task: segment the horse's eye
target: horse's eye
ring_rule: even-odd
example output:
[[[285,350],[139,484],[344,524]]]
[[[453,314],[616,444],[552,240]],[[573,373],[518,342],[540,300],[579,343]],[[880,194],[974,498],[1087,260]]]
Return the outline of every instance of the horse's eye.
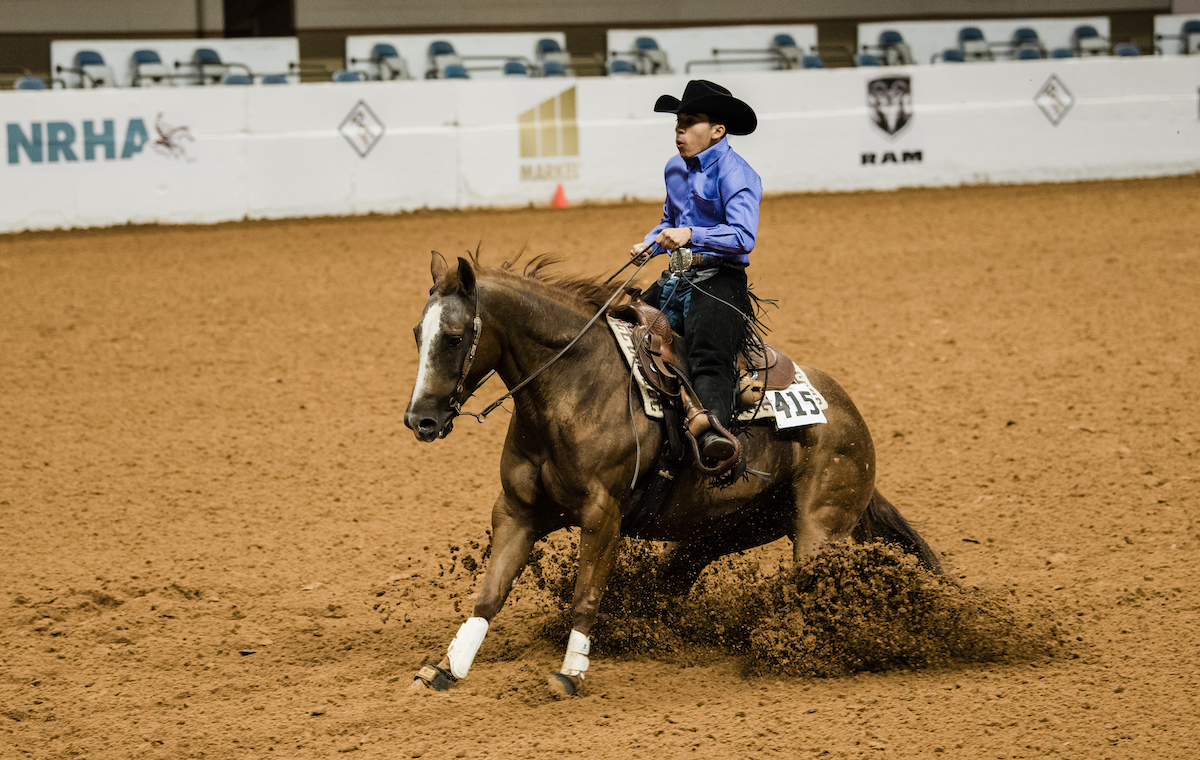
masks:
[[[448,335],[447,340],[448,344],[452,347],[457,347],[461,345],[463,341],[463,336],[459,335]]]

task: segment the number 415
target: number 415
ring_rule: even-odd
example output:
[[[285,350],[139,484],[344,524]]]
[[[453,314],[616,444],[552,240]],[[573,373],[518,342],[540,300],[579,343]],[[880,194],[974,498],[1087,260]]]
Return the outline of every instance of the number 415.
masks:
[[[775,391],[773,397],[773,404],[776,410],[781,411],[786,417],[816,415],[820,415],[820,408],[808,390],[790,391]],[[810,405],[810,410],[805,409],[805,404]]]

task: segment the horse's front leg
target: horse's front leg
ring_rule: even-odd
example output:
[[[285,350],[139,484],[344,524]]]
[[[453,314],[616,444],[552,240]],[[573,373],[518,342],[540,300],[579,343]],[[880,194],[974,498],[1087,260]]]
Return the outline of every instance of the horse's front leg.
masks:
[[[584,506],[581,516],[581,535],[578,563],[578,574],[573,597],[572,616],[573,625],[563,663],[559,672],[551,675],[548,682],[553,692],[560,697],[575,695],[581,685],[589,665],[590,632],[596,621],[599,605],[608,577],[613,565],[620,536],[620,505],[605,492],[590,500]]]
[[[549,532],[545,527],[539,526],[532,516],[532,511],[517,504],[502,492],[493,509],[492,555],[475,602],[472,616],[463,624],[450,644],[447,653],[436,666],[426,665],[420,669],[410,688],[414,690],[429,688],[446,691],[457,679],[465,678],[487,632],[491,620],[502,608],[515,582],[527,564],[534,544]]]

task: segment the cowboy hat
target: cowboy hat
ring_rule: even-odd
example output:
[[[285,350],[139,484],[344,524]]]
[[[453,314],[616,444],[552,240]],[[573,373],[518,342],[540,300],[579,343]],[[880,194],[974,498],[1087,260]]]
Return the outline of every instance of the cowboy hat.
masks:
[[[704,80],[690,80],[685,89],[682,100],[670,95],[662,95],[657,101],[654,108],[655,112],[672,113],[698,113],[715,117],[724,124],[728,133],[735,135],[748,135],[756,129],[757,118],[752,108],[744,102],[732,96],[730,91],[710,81]]]

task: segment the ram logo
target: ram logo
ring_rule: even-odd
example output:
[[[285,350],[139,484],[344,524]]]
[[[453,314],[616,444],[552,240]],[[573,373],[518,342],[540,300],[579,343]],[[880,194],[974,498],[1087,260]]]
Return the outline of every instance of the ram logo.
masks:
[[[868,114],[873,124],[891,138],[895,138],[911,124],[913,117],[913,111],[910,76],[895,76],[872,79],[867,84],[867,94]]]

